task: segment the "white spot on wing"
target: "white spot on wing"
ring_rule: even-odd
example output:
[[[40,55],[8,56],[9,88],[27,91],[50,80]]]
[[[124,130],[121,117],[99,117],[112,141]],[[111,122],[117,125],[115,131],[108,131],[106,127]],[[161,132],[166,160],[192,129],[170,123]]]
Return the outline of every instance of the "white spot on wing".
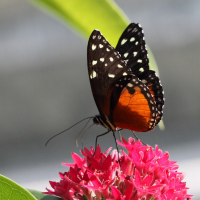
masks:
[[[148,82],[144,79],[142,79],[142,83],[146,84]]]
[[[125,59],[127,57],[129,53],[125,53],[124,55]]]
[[[113,61],[115,60],[111,57],[109,58],[112,63]]]
[[[123,66],[119,64],[116,66],[119,68],[123,68]]]
[[[129,87],[133,87],[133,84],[129,83],[126,85]]]
[[[137,42],[136,40],[135,45],[138,45],[138,41]]]
[[[136,41],[135,40],[135,38],[133,36],[130,40],[130,42]]]
[[[110,49],[106,48],[106,51],[110,51]]]
[[[97,75],[95,71],[93,71],[91,75],[90,73],[90,78],[92,79],[96,77],[96,75]]]
[[[140,59],[137,60],[138,63],[142,63],[142,60]]]
[[[139,70],[140,72],[144,72],[144,68],[141,67]]]
[[[100,58],[100,61],[103,62],[104,62],[105,59],[104,58]]]
[[[123,76],[126,76],[128,74],[125,72],[124,71]]]
[[[108,72],[108,77],[113,78],[116,76],[113,74],[109,74]]]
[[[121,41],[121,45],[125,44],[127,40],[128,39],[124,39]]]
[[[92,50],[95,50],[96,49],[96,45],[93,44],[92,46]]]
[[[101,44],[98,45],[100,46],[98,47],[103,48],[103,45]]]
[[[93,60],[92,63],[92,65],[96,65],[97,63],[97,61]]]
[[[137,52],[133,52],[134,58],[137,54]]]

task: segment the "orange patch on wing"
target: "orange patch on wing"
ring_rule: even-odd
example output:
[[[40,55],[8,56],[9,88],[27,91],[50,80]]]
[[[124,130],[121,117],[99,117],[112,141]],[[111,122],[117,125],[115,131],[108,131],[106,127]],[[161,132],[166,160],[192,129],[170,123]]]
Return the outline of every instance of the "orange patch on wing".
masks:
[[[151,111],[148,102],[145,97],[141,92],[140,88],[136,86],[135,88],[134,86],[135,91],[134,94],[130,94],[128,90],[127,89],[123,91],[115,108],[113,114],[113,121],[116,126],[120,128],[133,130],[134,131],[143,132],[148,131],[151,118]]]

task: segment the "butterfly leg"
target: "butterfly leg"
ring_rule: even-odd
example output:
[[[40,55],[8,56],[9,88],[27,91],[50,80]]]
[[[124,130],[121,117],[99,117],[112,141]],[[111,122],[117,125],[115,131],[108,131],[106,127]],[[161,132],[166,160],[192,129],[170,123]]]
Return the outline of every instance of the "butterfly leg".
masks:
[[[132,131],[132,132],[137,140],[139,140],[139,138],[138,137],[134,131]],[[143,145],[147,146],[147,144],[146,144],[141,141],[143,144]]]
[[[117,133],[118,132],[121,143],[122,143],[122,137],[120,131],[124,129],[117,129]],[[122,152],[124,150],[122,146],[121,145]]]
[[[98,137],[100,137],[104,135],[105,135],[111,131],[112,130],[108,130],[108,131],[102,134],[96,136],[95,149],[95,151],[93,155],[94,156],[96,152],[97,144]]]
[[[113,130],[113,136],[115,140],[116,147],[118,154],[118,160],[121,167],[120,161],[119,152],[118,146],[116,140],[115,132]]]

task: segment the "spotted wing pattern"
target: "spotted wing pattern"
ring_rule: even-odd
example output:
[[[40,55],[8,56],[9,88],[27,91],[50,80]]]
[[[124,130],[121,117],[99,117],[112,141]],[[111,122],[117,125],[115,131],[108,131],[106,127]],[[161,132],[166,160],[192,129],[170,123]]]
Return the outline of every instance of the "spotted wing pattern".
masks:
[[[159,79],[156,75],[156,74],[153,70],[149,70],[149,64],[148,53],[146,48],[146,44],[144,38],[143,30],[139,24],[131,23],[125,30],[119,40],[116,49],[121,55],[123,59],[127,61],[127,67],[131,69],[132,73],[138,77],[149,89],[153,97],[156,102],[156,107],[158,111],[157,113],[156,120],[156,124],[154,125],[158,124],[161,119],[163,115],[164,99],[164,92],[161,84]]]
[[[132,77],[130,69],[126,68],[126,63],[121,57],[117,51],[108,42],[102,35],[98,30],[94,30],[91,35],[89,39],[88,46],[88,71],[92,90],[95,101],[101,115],[110,116],[110,105],[116,105],[117,101],[124,86],[125,87]],[[122,77],[127,77],[122,82],[116,93],[116,97],[111,103],[111,97],[114,85],[117,80]]]
[[[142,28],[137,24],[132,23],[127,28],[122,35],[119,40],[116,50],[111,46],[98,30],[94,30],[90,37],[88,44],[88,71],[92,90],[95,101],[100,113],[99,118],[102,125],[109,129],[114,131],[117,127],[130,130],[143,132],[146,131],[153,130],[162,117],[162,111],[164,103],[163,89],[158,78],[153,70],[149,70],[149,62]]]

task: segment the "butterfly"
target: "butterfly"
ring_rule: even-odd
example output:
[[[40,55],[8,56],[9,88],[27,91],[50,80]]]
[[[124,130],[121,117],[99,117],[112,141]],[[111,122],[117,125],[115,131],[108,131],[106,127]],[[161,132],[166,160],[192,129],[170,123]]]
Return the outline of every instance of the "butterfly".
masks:
[[[152,131],[161,119],[163,115],[164,99],[164,91],[159,79],[154,71],[149,69],[149,63],[148,54],[144,37],[143,30],[139,24],[131,23],[122,34],[115,49],[109,43],[98,30],[94,30],[91,35],[88,42],[87,55],[89,78],[94,99],[100,114],[96,115],[93,119],[94,124],[100,124],[109,130],[115,132],[118,128],[127,129],[134,131],[141,132]]]

